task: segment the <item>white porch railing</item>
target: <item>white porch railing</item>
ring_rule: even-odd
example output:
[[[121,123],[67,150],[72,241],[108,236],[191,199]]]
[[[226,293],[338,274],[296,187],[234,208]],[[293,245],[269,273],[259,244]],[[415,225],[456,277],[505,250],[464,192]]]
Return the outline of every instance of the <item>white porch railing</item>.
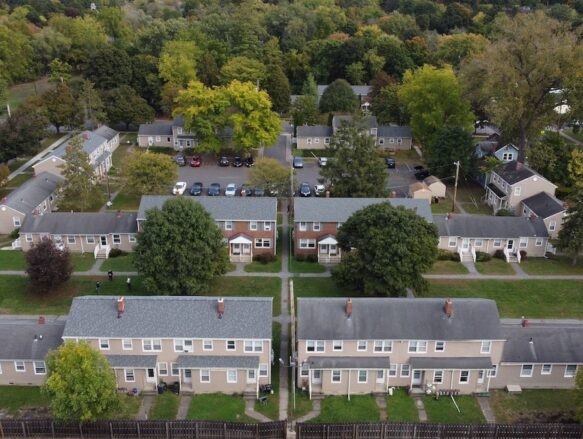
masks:
[[[476,261],[476,253],[474,247],[470,247],[470,250],[474,264]]]
[[[521,253],[519,250],[515,253],[517,260],[517,261],[520,265],[521,261]]]
[[[318,262],[324,264],[331,264],[338,263],[341,261],[341,257],[338,253],[337,255],[321,254],[319,252],[318,257]]]
[[[510,262],[510,252],[508,248],[506,246],[503,251],[505,256],[506,262]]]
[[[12,249],[14,250],[21,249],[22,247],[22,243],[20,238],[18,238],[12,242],[11,245]]]
[[[469,248],[462,248],[460,245],[456,248],[460,258],[460,262],[464,262],[464,257],[471,257],[472,260],[475,264],[476,260],[476,255],[475,250],[474,248],[470,246]]]
[[[253,258],[254,257],[250,254],[243,254],[235,255],[231,254],[230,257],[230,261],[233,262],[251,262]]]
[[[103,258],[108,259],[111,248],[109,245],[99,245],[99,244],[95,246],[94,253],[94,257],[95,259],[99,258]]]
[[[550,243],[547,243],[545,251],[546,252],[553,254],[556,254],[557,250],[557,248]]]

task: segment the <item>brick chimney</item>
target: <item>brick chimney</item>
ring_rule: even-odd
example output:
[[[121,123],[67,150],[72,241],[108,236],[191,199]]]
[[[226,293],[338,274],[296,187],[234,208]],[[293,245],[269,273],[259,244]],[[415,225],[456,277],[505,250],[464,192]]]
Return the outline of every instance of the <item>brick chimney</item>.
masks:
[[[218,298],[217,303],[217,309],[219,320],[223,316],[225,309],[224,299],[222,298]]]
[[[346,302],[345,309],[347,317],[350,318],[352,313],[353,307],[352,299],[350,298],[348,298]]]
[[[447,298],[444,304],[444,312],[448,318],[452,318],[451,317],[453,313],[453,302],[451,298]]]
[[[122,317],[120,316],[124,313],[125,309],[125,298],[122,296],[120,296],[117,300],[117,317],[120,318]]]

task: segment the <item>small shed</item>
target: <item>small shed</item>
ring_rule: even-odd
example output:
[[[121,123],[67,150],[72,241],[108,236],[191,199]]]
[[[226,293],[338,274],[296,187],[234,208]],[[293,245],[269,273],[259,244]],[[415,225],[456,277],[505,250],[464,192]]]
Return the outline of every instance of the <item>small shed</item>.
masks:
[[[409,196],[415,199],[426,199],[431,203],[434,196],[428,186],[423,182],[417,182],[409,185]]]
[[[432,192],[434,197],[441,198],[445,198],[446,194],[446,187],[444,183],[442,183],[440,179],[433,175],[424,179],[424,183],[428,186],[429,190]]]

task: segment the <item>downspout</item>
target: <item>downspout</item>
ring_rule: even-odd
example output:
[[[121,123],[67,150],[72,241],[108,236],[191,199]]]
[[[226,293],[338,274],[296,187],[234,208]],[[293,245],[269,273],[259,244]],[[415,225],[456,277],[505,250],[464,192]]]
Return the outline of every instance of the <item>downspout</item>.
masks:
[[[454,369],[452,369],[451,372],[451,380],[450,384],[452,389],[453,389],[454,377]]]
[[[310,367],[309,372],[309,398],[311,401],[312,397],[312,370]]]
[[[348,369],[348,383],[347,387],[348,395],[347,393],[348,401],[350,401],[350,387],[351,373],[351,369]]]
[[[259,368],[255,370],[256,376],[256,399],[259,399]]]
[[[490,372],[491,371],[487,370],[484,372],[487,373],[488,377],[487,375],[487,383],[486,392],[490,392],[489,391],[491,376]]]
[[[81,251],[82,249],[81,253],[84,254],[83,238],[82,240],[81,235],[79,235],[79,237],[81,245]]]

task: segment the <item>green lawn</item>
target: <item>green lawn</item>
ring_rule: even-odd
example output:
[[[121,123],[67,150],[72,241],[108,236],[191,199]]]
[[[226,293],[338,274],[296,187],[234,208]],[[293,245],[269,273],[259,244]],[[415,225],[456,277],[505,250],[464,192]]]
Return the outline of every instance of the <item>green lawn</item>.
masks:
[[[21,157],[10,162],[8,165],[10,172],[13,172],[28,161],[28,160],[33,157]]]
[[[521,266],[524,271],[530,274],[539,275],[583,275],[583,261],[580,257],[576,265],[572,265],[572,261],[571,258],[560,256],[554,256],[550,258],[527,258],[521,261]]]
[[[583,301],[581,301],[581,291],[583,291],[583,281],[563,280],[527,280],[505,281],[487,279],[489,280],[435,280],[430,282],[429,290],[423,297],[477,297],[496,300],[501,317],[510,318],[518,318],[525,316],[532,318],[583,318]]]
[[[514,275],[515,272],[511,265],[505,261],[497,258],[493,258],[489,261],[485,262],[476,262],[475,265],[478,272],[482,274],[491,275]]]
[[[322,273],[326,271],[326,267],[316,262],[298,261],[291,255],[288,260],[288,268],[289,272],[294,273]]]
[[[571,137],[572,137],[581,142],[583,142],[583,131],[581,131],[581,130],[576,133],[574,133],[572,128],[567,128],[563,131],[567,134]]]
[[[278,359],[289,357],[287,352],[284,356],[280,355],[281,331],[281,324],[277,322],[273,322],[272,327],[272,346],[274,353],[275,362],[271,369],[272,377],[271,381],[274,392],[272,395],[267,395],[267,405],[262,405],[256,400],[254,409],[273,420],[279,420],[279,383],[280,365]]]
[[[321,403],[321,414],[309,421],[310,422],[330,423],[349,422],[376,422],[380,420],[380,413],[374,397],[371,395],[354,395],[348,400],[346,396],[329,396],[324,398]]]
[[[492,208],[486,204],[480,201],[476,201],[476,203],[468,202],[460,203],[461,207],[469,214],[473,214],[490,215],[492,214]]]
[[[281,314],[281,279],[278,277],[240,277],[230,276],[228,277],[220,277],[213,282],[210,287],[207,295],[212,296],[226,296],[261,297],[273,297],[273,315],[277,316]]]
[[[119,192],[116,197],[112,201],[111,210],[134,211],[138,210],[141,198],[141,195],[130,194],[123,192]]]
[[[25,252],[18,250],[4,250],[0,252],[0,264],[1,270],[25,270],[26,266],[25,257]],[[83,254],[71,254],[71,259],[74,271],[87,271],[92,267],[95,262],[94,255],[87,253]]]
[[[452,202],[451,200],[445,199],[447,200],[442,200],[438,203],[432,203],[431,206],[431,213],[434,214],[445,214],[451,212]],[[458,213],[459,211],[456,206],[456,208],[453,213]]]
[[[179,396],[171,392],[167,391],[168,392],[156,396],[156,399],[149,413],[148,418],[154,420],[175,420],[178,412]]]
[[[306,392],[296,389],[295,388],[295,393],[296,407],[294,411],[293,404],[293,394],[291,391],[289,394],[289,398],[288,411],[290,419],[296,420],[301,417],[309,413],[313,409],[313,405],[311,400],[309,399],[309,395],[307,391]]]
[[[54,83],[48,82],[48,77],[44,77],[44,78],[34,81],[15,85],[9,88],[8,93],[8,102],[10,105],[12,111],[14,111],[26,98],[37,95],[39,96],[49,89],[55,87]]]
[[[314,277],[310,278],[306,277],[293,277],[294,291],[294,297],[336,297],[357,296],[360,295],[346,288],[337,286],[332,278],[326,277]]]
[[[48,396],[41,394],[40,387],[34,386],[0,386],[0,410],[5,410],[9,415],[14,416],[18,415],[19,411],[23,409],[35,407],[48,407],[50,400]]]
[[[414,399],[410,397],[405,389],[395,389],[393,396],[386,396],[388,421],[395,422],[419,422],[419,417],[417,407],[416,409]]]
[[[92,268],[95,263],[95,259],[93,254],[89,253],[82,254],[71,254],[71,259],[73,266],[73,272],[83,272],[88,271]]]
[[[48,147],[63,137],[63,134],[50,133],[49,135],[44,138],[41,142],[41,144],[42,148],[46,148]]]
[[[276,247],[276,258],[273,262],[265,263],[265,264],[258,261],[254,261],[244,266],[244,272],[262,272],[277,273],[281,272],[282,266],[281,253],[282,255],[282,228],[278,226],[278,237]]]
[[[186,418],[192,420],[208,420],[238,422],[256,422],[256,420],[245,415],[244,411],[245,407],[245,402],[241,396],[233,395],[218,394],[208,394],[194,395],[191,402]]]
[[[574,409],[577,405],[577,400],[576,391],[572,390],[546,389],[544,390],[523,390],[521,394],[510,394],[502,390],[495,390],[491,392],[490,402],[498,423],[531,423],[535,422],[539,423],[554,422],[572,422],[575,418],[575,411]]]
[[[468,272],[467,268],[460,262],[457,261],[437,260],[432,267],[428,274],[467,274]]]
[[[120,395],[120,402],[119,406],[114,409],[107,415],[102,418],[107,419],[117,419],[122,420],[135,419],[138,413],[143,397],[141,396],[137,396]]]
[[[133,272],[137,271],[133,263],[133,254],[128,254],[126,255],[122,255],[115,257],[111,257],[105,260],[101,266],[100,271],[105,272],[112,270],[114,273],[119,272]]]
[[[458,396],[454,397],[457,404],[461,412],[458,412],[451,398],[443,396],[437,400],[432,396],[423,397],[423,401],[429,422],[434,423],[459,424],[484,424],[486,421],[475,397],[471,396]]]
[[[9,188],[16,189],[27,181],[34,177],[34,173],[32,172],[23,172],[7,182],[6,187]]]

